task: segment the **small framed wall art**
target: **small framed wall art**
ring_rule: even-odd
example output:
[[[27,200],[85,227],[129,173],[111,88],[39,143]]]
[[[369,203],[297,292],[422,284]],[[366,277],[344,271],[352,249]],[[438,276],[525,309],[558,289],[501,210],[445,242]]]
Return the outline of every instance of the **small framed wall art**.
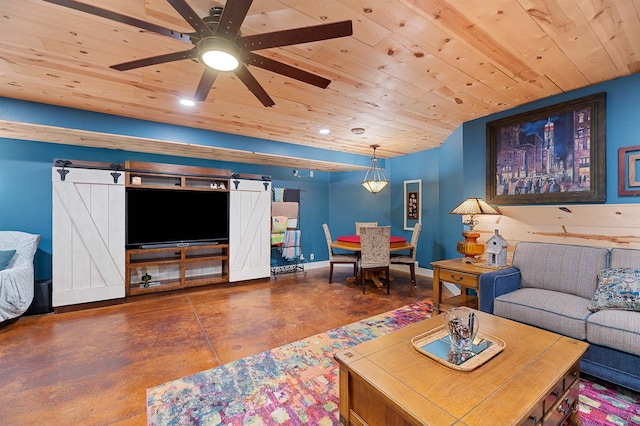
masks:
[[[640,196],[640,145],[621,148],[619,148],[618,153],[618,196]]]
[[[422,201],[422,179],[418,179],[414,180],[404,180],[404,230],[413,230],[416,223],[421,223],[422,209],[421,203]]]

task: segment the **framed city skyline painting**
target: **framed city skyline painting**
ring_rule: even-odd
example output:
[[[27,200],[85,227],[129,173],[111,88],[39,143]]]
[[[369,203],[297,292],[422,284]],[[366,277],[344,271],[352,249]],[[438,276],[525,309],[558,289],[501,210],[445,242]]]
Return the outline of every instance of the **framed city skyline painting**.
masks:
[[[605,92],[592,95],[505,118],[487,123],[487,202],[498,205],[588,203],[602,203],[606,201],[605,145]]]

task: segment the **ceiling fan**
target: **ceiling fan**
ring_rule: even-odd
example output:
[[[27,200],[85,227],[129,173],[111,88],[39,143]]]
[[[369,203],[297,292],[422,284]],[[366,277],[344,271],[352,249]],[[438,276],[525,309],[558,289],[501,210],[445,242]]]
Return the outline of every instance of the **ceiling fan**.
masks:
[[[220,71],[232,71],[260,101],[265,107],[274,106],[274,102],[248,69],[246,65],[251,65],[325,89],[331,81],[320,76],[269,58],[253,53],[258,50],[349,36],[353,34],[352,21],[346,21],[245,36],[241,35],[240,29],[253,0],[228,0],[224,7],[212,7],[208,17],[202,18],[183,0],[166,0],[187,21],[194,31],[186,34],[118,13],[72,0],[44,0],[44,1],[84,12],[174,38],[194,45],[189,50],[154,56],[114,65],[110,68],[122,71],[187,59],[197,59],[206,66],[193,99],[200,102],[205,100]]]

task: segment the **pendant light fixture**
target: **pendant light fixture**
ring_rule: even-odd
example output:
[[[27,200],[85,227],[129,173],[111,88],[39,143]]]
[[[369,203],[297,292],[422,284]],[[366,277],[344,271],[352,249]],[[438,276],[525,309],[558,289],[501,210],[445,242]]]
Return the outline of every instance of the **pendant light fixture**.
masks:
[[[378,160],[375,154],[375,150],[380,146],[375,144],[370,146],[373,150],[373,154],[371,158],[371,162],[364,179],[362,185],[366,190],[374,194],[379,192],[386,187],[389,183],[384,174],[383,169],[379,168]]]

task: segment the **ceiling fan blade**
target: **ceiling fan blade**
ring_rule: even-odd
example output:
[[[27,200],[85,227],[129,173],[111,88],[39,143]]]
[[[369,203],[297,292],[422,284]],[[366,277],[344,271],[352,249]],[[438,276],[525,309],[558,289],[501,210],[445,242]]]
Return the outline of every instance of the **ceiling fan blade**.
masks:
[[[250,51],[291,45],[349,36],[353,34],[352,21],[341,21],[339,22],[279,31],[245,36],[238,38],[237,43],[243,51]]]
[[[275,103],[266,92],[255,78],[249,71],[243,63],[235,72],[238,77],[245,85],[260,101],[265,107],[269,107],[275,105]]]
[[[216,78],[218,73],[217,71],[209,67],[205,67],[205,69],[194,95],[194,101],[203,101],[206,99],[208,94],[211,89]]]
[[[213,36],[214,34],[211,30],[190,6],[186,2],[185,0],[167,0],[168,2],[198,33],[201,37],[206,36]]]
[[[243,60],[246,64],[251,65],[270,71],[313,85],[325,89],[332,81],[325,78],[275,60],[250,52],[248,52],[243,56]]]
[[[190,50],[177,52],[140,59],[115,65],[109,66],[112,68],[120,71],[124,71],[148,66],[187,59],[198,57],[198,51],[196,46]]]
[[[230,1],[228,0],[223,10],[216,32],[219,35],[226,38],[235,39],[252,3],[252,0],[236,0]]]
[[[181,33],[173,30],[115,12],[111,11],[72,0],[44,0],[44,1],[87,13],[133,26],[138,28],[174,38],[178,40],[190,43],[190,35]]]

